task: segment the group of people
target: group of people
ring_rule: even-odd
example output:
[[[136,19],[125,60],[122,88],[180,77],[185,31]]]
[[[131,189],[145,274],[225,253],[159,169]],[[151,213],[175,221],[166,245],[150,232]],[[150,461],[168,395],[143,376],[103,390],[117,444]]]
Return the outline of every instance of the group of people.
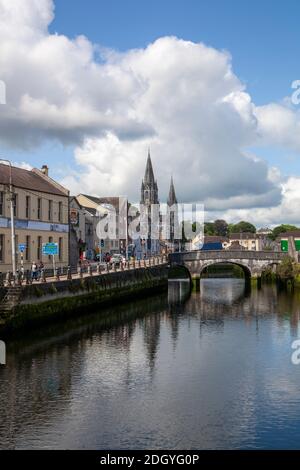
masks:
[[[31,276],[32,280],[39,280],[41,276],[42,270],[44,269],[44,265],[42,261],[39,261],[38,265],[35,261],[33,261],[31,267]]]

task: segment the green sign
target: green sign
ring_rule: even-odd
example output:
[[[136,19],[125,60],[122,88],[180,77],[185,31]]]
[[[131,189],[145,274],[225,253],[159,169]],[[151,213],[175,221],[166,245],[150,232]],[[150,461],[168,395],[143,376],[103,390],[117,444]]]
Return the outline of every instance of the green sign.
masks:
[[[295,247],[296,251],[300,251],[300,240],[295,240]]]
[[[58,243],[53,243],[53,242],[51,243],[44,243],[42,246],[42,254],[45,255],[53,255],[51,256],[57,255],[59,254]]]
[[[281,240],[281,250],[284,252],[288,252],[288,240]]]

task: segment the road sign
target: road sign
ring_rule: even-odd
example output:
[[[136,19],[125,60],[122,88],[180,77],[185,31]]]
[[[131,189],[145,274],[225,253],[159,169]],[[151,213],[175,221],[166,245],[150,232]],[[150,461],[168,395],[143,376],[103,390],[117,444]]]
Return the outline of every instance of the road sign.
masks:
[[[19,253],[24,253],[26,249],[26,245],[24,244],[19,244],[18,247]]]
[[[59,252],[58,243],[54,243],[52,242],[50,243],[44,243],[42,246],[42,254],[45,255],[50,255],[54,256],[59,254]]]

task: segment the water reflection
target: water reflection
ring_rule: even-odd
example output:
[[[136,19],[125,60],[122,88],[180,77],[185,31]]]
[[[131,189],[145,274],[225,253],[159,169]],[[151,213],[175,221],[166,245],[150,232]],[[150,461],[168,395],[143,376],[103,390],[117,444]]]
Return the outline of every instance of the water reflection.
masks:
[[[267,286],[249,293],[242,280],[216,279],[203,279],[200,293],[190,293],[188,282],[170,282],[168,294],[133,303],[33,332],[24,339],[15,339],[8,342],[7,366],[0,369],[0,448],[278,448],[298,448],[300,441],[300,368],[290,364],[291,342],[299,335],[300,293],[288,294]]]

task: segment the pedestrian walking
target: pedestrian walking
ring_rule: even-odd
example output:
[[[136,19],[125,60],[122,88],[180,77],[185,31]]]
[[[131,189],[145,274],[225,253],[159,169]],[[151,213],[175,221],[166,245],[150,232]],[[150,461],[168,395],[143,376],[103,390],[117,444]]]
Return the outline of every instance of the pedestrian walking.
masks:
[[[35,261],[33,261],[31,267],[31,274],[32,280],[37,280],[38,278],[38,267]]]

